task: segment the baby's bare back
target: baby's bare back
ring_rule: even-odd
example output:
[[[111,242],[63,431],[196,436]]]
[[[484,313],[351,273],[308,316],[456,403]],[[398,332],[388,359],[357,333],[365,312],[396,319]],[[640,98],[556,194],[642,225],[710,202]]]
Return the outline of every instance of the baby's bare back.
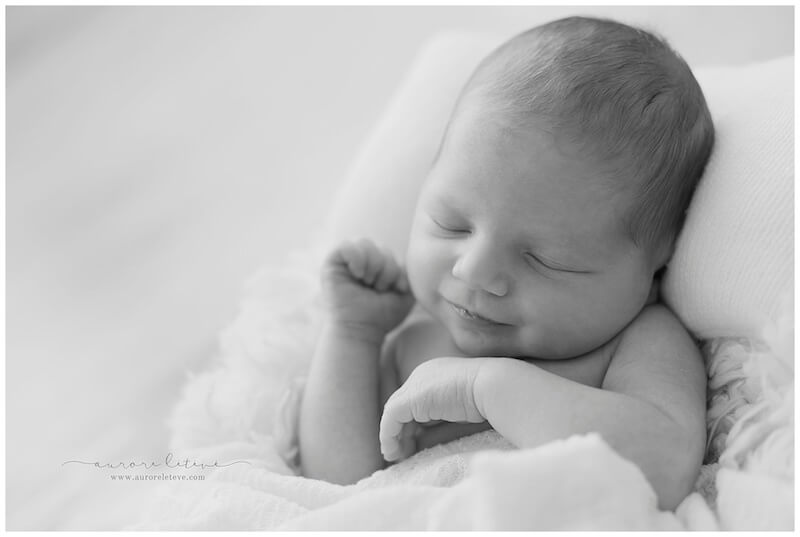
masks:
[[[409,318],[393,335],[385,350],[382,359],[382,399],[384,403],[397,388],[402,385],[416,367],[422,363],[437,357],[465,357],[464,353],[455,345],[444,327],[435,320],[420,310],[415,310]],[[616,338],[608,343],[586,354],[576,358],[553,360],[527,358],[525,361],[555,375],[592,387],[600,388],[612,356]],[[417,441],[418,450],[490,429],[491,425],[486,422],[478,424],[466,423],[431,422],[422,426]]]

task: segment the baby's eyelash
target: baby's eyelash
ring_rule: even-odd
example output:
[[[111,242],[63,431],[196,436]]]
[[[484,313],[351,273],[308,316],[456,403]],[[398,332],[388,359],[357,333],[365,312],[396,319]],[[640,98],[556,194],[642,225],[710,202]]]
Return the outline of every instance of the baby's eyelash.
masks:
[[[445,231],[452,233],[469,233],[471,230],[448,226],[443,224],[435,218],[431,217],[431,220],[440,228]]]
[[[533,254],[529,252],[525,253],[526,258],[534,260],[538,264],[550,270],[561,272],[582,274],[586,274],[591,271],[576,270],[572,269],[562,266],[550,261],[545,261],[540,257]]]
[[[538,257],[530,253],[525,253],[524,255],[527,260],[529,260],[529,264],[532,262],[542,266],[551,270],[558,270],[543,261]]]

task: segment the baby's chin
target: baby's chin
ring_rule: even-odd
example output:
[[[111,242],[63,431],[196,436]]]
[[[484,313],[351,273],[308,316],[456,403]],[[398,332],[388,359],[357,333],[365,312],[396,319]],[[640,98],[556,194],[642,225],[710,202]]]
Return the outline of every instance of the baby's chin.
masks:
[[[581,346],[569,345],[556,348],[537,338],[529,337],[523,337],[519,332],[512,329],[507,330],[505,334],[501,331],[497,332],[466,331],[448,326],[448,331],[453,342],[465,357],[503,357],[525,359],[562,360],[574,358],[590,352],[603,344],[594,345],[590,342],[583,342]]]
[[[522,349],[513,344],[510,337],[501,335],[483,333],[479,331],[466,331],[462,329],[448,327],[448,331],[453,342],[465,357],[496,357],[529,358],[534,357],[535,353],[533,349]]]

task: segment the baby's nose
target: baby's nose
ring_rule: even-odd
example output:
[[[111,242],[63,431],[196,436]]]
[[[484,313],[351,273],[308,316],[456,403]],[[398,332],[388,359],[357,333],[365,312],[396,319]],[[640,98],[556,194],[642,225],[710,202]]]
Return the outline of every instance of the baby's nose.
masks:
[[[507,277],[501,272],[497,257],[493,255],[490,248],[475,248],[467,251],[458,258],[451,271],[452,275],[474,290],[482,290],[496,296],[505,296],[509,290],[509,283]]]

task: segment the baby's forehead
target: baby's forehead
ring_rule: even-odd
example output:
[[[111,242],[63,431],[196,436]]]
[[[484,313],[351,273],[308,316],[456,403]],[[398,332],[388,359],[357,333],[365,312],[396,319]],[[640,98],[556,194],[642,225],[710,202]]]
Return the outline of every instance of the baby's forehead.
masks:
[[[563,169],[567,173],[577,165],[590,181],[574,186],[589,189],[601,188],[616,198],[620,193],[636,189],[642,184],[637,170],[639,162],[622,145],[609,152],[608,141],[582,132],[569,117],[567,112],[559,115],[513,114],[484,99],[470,99],[454,113],[444,137],[437,160],[465,160],[465,166],[473,168],[518,166],[523,175],[526,169],[534,170],[542,166]]]

